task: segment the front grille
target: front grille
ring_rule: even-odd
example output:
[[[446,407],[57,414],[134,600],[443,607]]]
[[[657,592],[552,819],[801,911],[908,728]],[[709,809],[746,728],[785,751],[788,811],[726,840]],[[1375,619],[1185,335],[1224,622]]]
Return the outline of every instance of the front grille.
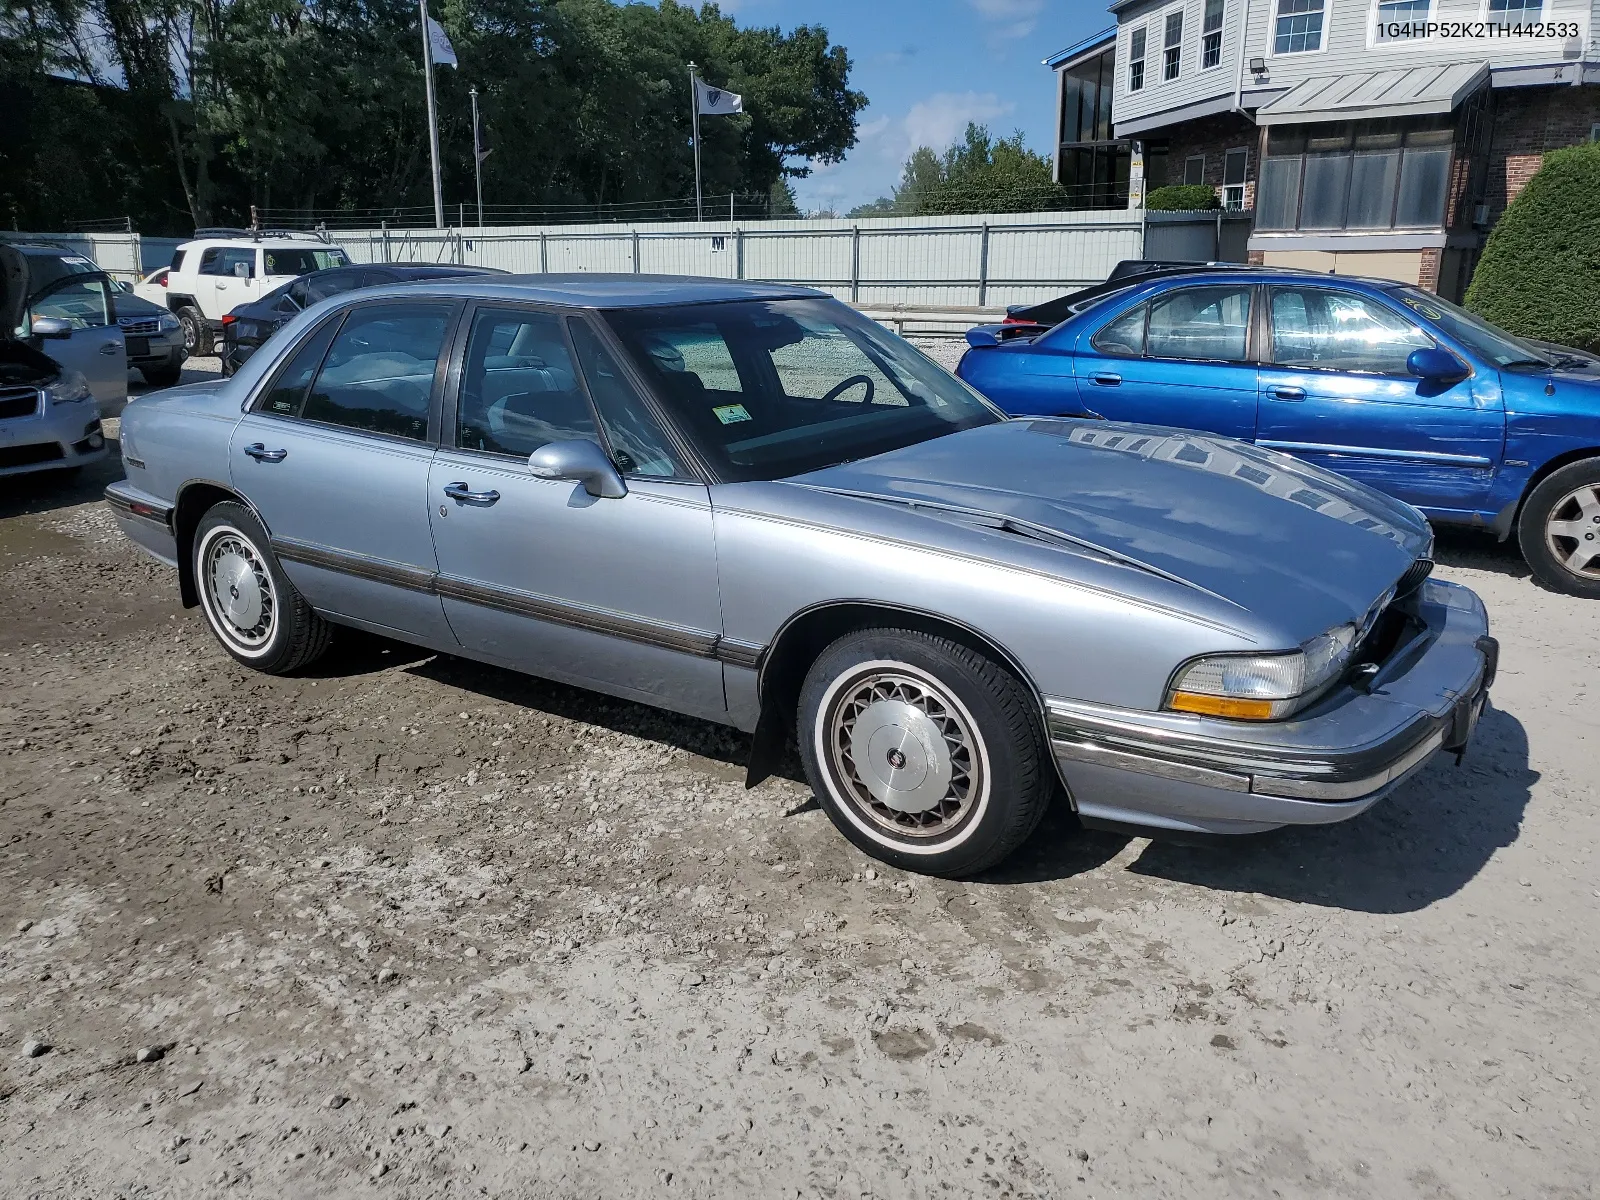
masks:
[[[158,318],[125,318],[118,321],[125,335],[152,335],[160,332],[160,323]]]
[[[1435,564],[1431,558],[1421,557],[1414,561],[1396,585],[1396,598],[1405,597],[1417,589],[1431,574]]]
[[[31,416],[39,410],[41,392],[37,389],[29,388],[10,387],[0,389],[0,419],[6,419]]]
[[[0,469],[29,465],[63,459],[64,455],[59,444],[51,443],[11,447],[0,447]]]

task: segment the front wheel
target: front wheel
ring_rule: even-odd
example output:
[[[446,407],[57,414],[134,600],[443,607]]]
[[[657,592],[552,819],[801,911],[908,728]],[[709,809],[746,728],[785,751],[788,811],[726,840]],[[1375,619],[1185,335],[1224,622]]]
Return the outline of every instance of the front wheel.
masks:
[[[186,306],[178,310],[177,315],[183,330],[186,351],[189,357],[202,357],[211,355],[214,351],[212,330],[198,309],[192,306]]]
[[[824,810],[844,835],[865,852],[896,867],[954,878],[973,874],[1000,863],[1028,838],[1046,811],[1056,786],[1032,697],[1013,674],[984,656],[948,639],[913,630],[873,628],[846,634],[827,648],[810,668],[801,692],[798,741],[808,779]]]
[[[266,532],[250,510],[240,503],[224,502],[213,506],[200,520],[192,547],[194,576],[201,607],[212,633],[230,655],[245,665],[268,674],[286,674],[302,668],[321,656],[330,641],[331,625],[311,608],[282,570],[271,550]]]
[[[1587,459],[1562,467],[1543,480],[1526,499],[1518,524],[1518,539],[1522,552],[1536,578],[1551,590],[1600,600],[1600,459]]]

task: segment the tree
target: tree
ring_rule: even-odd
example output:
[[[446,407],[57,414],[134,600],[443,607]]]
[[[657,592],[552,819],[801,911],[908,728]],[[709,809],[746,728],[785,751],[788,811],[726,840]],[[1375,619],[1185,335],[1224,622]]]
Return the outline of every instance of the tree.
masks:
[[[1600,145],[1590,144],[1557,150],[1546,155],[1540,168],[1504,212],[1488,239],[1464,301],[1467,307],[1515,334],[1600,351]]]
[[[1020,130],[1005,139],[994,140],[985,126],[969,122],[962,138],[940,153],[926,146],[916,148],[903,166],[901,180],[891,197],[884,197],[853,210],[852,216],[1044,211],[1067,208],[1069,195],[1052,181],[1051,162],[1027,148]]]

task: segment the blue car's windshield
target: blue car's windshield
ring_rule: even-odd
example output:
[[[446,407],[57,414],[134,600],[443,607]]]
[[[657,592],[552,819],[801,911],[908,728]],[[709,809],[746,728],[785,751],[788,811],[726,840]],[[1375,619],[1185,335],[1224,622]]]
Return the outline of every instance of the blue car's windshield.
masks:
[[[986,401],[907,343],[834,300],[800,299],[773,301],[741,301],[652,309],[623,309],[605,315],[655,389],[720,477],[731,482],[777,479],[869,456],[1003,419]]]
[[[1395,290],[1395,296],[1403,304],[1430,321],[1449,336],[1464,344],[1476,354],[1500,367],[1524,367],[1542,369],[1553,365],[1552,360],[1533,346],[1464,309],[1431,293],[1415,288],[1403,287]]]

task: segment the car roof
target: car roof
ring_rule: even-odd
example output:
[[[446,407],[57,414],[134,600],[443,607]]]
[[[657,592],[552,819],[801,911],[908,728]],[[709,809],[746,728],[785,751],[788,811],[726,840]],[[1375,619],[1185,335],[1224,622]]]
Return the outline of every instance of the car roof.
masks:
[[[313,238],[301,239],[274,237],[270,239],[256,239],[248,237],[208,237],[195,239],[181,243],[176,249],[180,250],[207,247],[253,248],[260,247],[275,249],[344,249],[336,243],[324,242]]]
[[[657,307],[724,301],[829,298],[825,292],[801,286],[699,277],[638,274],[573,273],[461,277],[408,284],[403,290],[395,286],[394,294],[410,298],[430,294],[513,300],[600,309]],[[363,299],[384,293],[385,288],[363,289]]]
[[[356,264],[373,269],[392,271],[410,280],[485,275],[505,276],[509,273],[499,268],[476,266],[441,264],[384,263]]]
[[[1166,284],[1181,281],[1189,277],[1200,277],[1209,282],[1238,280],[1253,283],[1281,282],[1307,284],[1314,282],[1343,285],[1356,284],[1384,290],[1393,290],[1408,285],[1396,280],[1316,271],[1303,268],[1275,267],[1238,264],[1230,266],[1208,266],[1189,269],[1174,269],[1128,277],[1111,283],[1124,285],[1114,290],[1132,291],[1149,284]]]

